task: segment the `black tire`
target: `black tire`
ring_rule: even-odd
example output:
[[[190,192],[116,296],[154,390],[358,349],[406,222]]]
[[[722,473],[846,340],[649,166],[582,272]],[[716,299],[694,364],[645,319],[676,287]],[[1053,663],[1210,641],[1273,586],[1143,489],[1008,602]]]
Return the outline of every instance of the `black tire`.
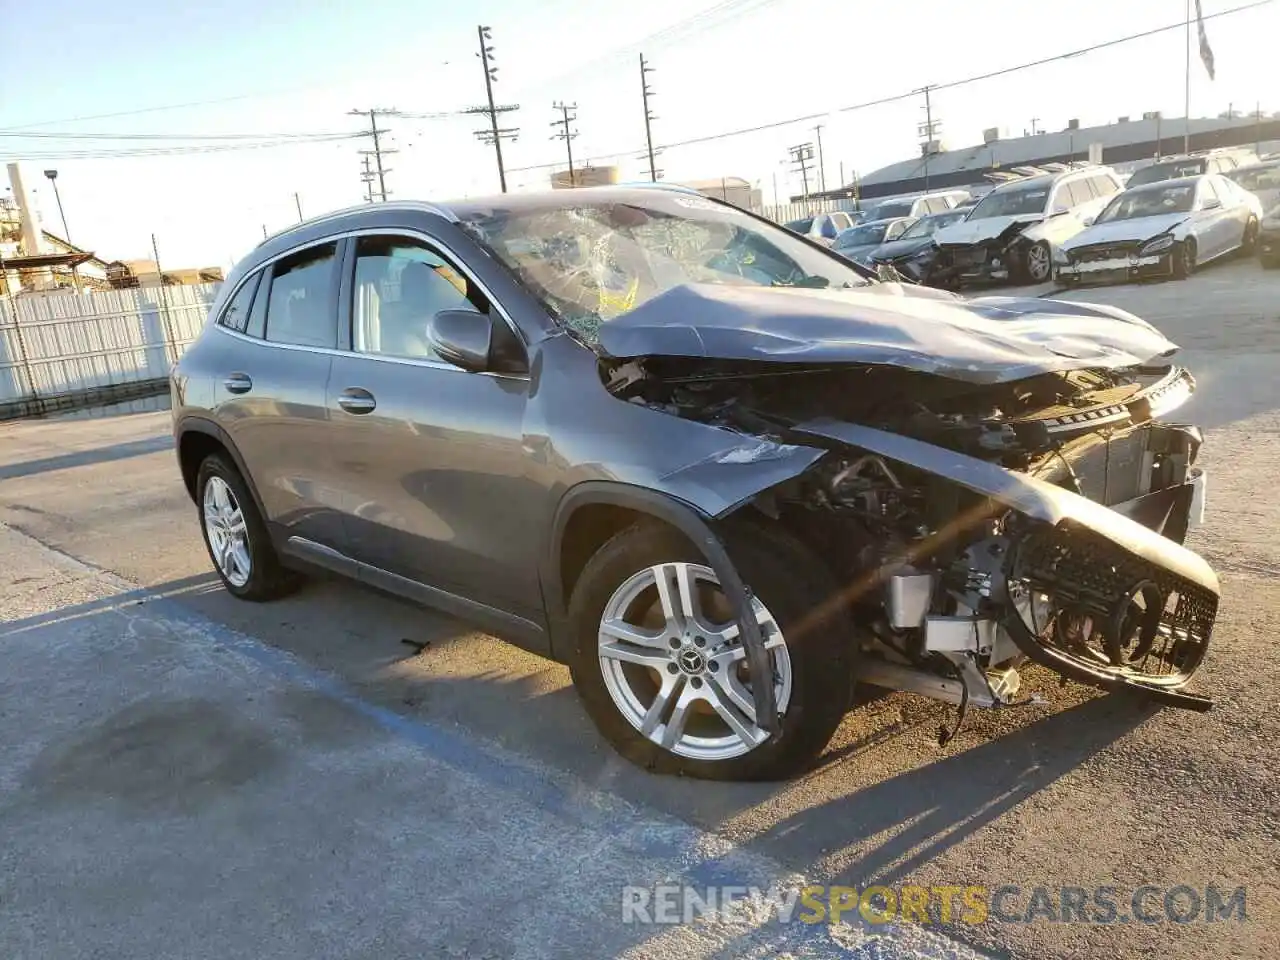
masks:
[[[1240,252],[1242,256],[1252,256],[1257,248],[1259,229],[1259,221],[1251,216],[1245,225]]]
[[[1196,270],[1196,257],[1197,251],[1194,239],[1189,237],[1175,245],[1172,251],[1173,265],[1173,277],[1180,280],[1188,278]]]
[[[786,643],[792,671],[791,701],[781,720],[781,731],[743,755],[711,761],[680,756],[643,736],[618,709],[605,683],[597,652],[600,621],[608,601],[623,582],[641,569],[666,562],[706,563],[697,547],[671,529],[654,523],[641,523],[622,531],[601,547],[586,565],[572,593],[568,612],[575,642],[568,660],[575,686],[587,712],[606,739],[627,759],[654,772],[718,780],[757,781],[787,779],[814,764],[850,706],[856,650],[853,628],[843,608],[826,612],[838,590],[830,575],[802,544],[778,529],[752,524],[730,526],[722,532],[727,550],[744,581],[775,617]]]
[[[1035,284],[1049,282],[1052,278],[1053,271],[1052,254],[1047,241],[1040,240],[1030,245],[1025,248],[1021,261],[1020,271],[1025,282]],[[1044,264],[1044,272],[1041,277],[1033,273],[1033,261]]]
[[[262,517],[247,485],[234,465],[222,455],[214,453],[206,457],[199,467],[196,484],[196,499],[202,536],[214,567],[228,592],[240,599],[257,602],[276,599],[296,590],[302,581],[299,575],[283,567],[275,550]],[[243,584],[233,583],[224,572],[217,558],[207,527],[204,508],[206,489],[212,478],[220,478],[229,488],[243,517],[250,567],[248,578]]]

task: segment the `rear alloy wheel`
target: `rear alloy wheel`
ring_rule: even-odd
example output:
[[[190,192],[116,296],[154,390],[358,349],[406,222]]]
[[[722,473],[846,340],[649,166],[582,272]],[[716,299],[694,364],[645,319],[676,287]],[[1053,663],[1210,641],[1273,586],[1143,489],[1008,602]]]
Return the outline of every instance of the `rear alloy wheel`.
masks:
[[[196,487],[202,531],[210,557],[227,591],[242,599],[256,601],[273,599],[295,590],[299,581],[298,576],[282,567],[251,493],[237,470],[220,454],[212,454],[203,461],[198,472]]]
[[[780,717],[780,733],[769,735],[755,715],[751,676],[733,612],[716,575],[692,544],[663,526],[635,525],[611,539],[586,565],[575,587],[569,608],[576,643],[569,661],[574,681],[585,707],[605,737],[629,760],[659,772],[729,780],[783,779],[809,766],[825,746],[849,706],[854,638],[841,613],[813,617],[836,592],[826,572],[789,536],[753,526],[750,533],[725,539],[739,573],[754,589],[753,612],[769,652],[773,690]]]
[[[1028,280],[1034,283],[1041,283],[1046,282],[1051,278],[1052,265],[1051,252],[1047,241],[1037,241],[1026,250],[1025,259],[1025,272]]]
[[[1173,276],[1177,279],[1186,279],[1195,271],[1197,255],[1195,240],[1189,237],[1175,245],[1171,255],[1173,259]]]

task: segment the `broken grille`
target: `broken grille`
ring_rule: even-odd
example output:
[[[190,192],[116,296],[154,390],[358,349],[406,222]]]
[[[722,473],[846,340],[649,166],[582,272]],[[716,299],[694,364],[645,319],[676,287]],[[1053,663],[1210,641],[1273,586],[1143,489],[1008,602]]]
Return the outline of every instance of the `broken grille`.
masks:
[[[1080,247],[1072,251],[1071,256],[1077,262],[1088,262],[1127,258],[1135,247],[1131,242],[1119,243],[1095,244]]]
[[[1020,585],[1024,596],[1034,599],[1024,605],[1023,622],[1039,644],[1091,671],[1169,687],[1181,686],[1197,669],[1205,654],[1216,616],[1218,599],[1212,591],[1134,554],[1086,528],[1066,523],[1032,532],[1021,541],[1009,580]]]

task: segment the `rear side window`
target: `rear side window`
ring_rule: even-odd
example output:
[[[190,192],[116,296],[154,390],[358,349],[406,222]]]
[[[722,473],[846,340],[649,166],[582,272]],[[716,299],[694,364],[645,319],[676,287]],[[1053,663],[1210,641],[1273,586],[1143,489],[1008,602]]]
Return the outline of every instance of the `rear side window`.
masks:
[[[243,333],[246,331],[255,294],[261,277],[260,273],[254,273],[240,288],[224,310],[218,321],[221,326]]]
[[[1099,174],[1091,178],[1092,186],[1094,191],[1098,197],[1109,197],[1120,191],[1121,187],[1116,180],[1111,177],[1104,174]]]
[[[272,277],[266,315],[266,338],[269,342],[330,348],[335,347],[337,326],[334,287],[336,244],[330,243],[307,249],[277,262]]]

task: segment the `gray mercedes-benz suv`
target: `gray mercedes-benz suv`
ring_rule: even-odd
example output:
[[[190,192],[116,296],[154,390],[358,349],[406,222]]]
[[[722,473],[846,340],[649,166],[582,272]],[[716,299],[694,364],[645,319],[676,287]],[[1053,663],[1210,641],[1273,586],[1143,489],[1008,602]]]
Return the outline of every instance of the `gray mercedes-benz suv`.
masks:
[[[262,242],[228,277],[203,331],[171,376],[178,457],[211,557],[228,591],[247,600],[268,600],[296,586],[300,571],[328,570],[454,613],[569,666],[587,712],[620,753],[651,768],[719,778],[778,778],[800,770],[822,751],[861,681],[974,707],[1020,704],[1018,667],[1030,658],[1079,681],[1140,690],[1162,701],[1204,710],[1209,702],[1183,689],[1205,655],[1218,604],[1215,573],[1180,541],[1204,509],[1199,430],[1159,419],[1190,396],[1195,381],[1171,359],[1177,348],[1146,322],[1115,308],[1035,299],[973,298],[867,279],[867,271],[759,217],[683,189],[632,187],[512,195],[447,204],[381,203],[318,218]]]

